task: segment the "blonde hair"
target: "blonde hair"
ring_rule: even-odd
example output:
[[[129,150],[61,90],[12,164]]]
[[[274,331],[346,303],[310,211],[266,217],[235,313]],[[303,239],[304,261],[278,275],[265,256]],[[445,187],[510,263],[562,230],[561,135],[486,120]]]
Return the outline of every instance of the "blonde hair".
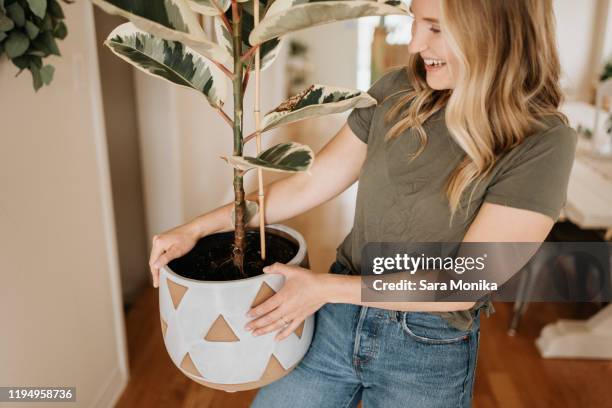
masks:
[[[451,223],[465,189],[476,180],[469,201],[478,184],[504,154],[518,145],[538,128],[545,125],[541,120],[547,115],[557,116],[567,125],[567,118],[557,110],[563,96],[559,87],[560,67],[555,38],[555,23],[551,0],[441,0],[441,23],[447,44],[460,62],[455,89],[435,90],[427,85],[423,59],[417,54],[412,54],[406,67],[413,87],[385,114],[385,123],[402,113],[401,119],[388,130],[384,140],[391,140],[408,128],[414,128],[422,144],[411,160],[424,150],[427,139],[422,123],[446,105],[445,120],[451,136],[467,155],[449,176],[445,188],[451,214]],[[478,21],[478,27],[473,26]]]

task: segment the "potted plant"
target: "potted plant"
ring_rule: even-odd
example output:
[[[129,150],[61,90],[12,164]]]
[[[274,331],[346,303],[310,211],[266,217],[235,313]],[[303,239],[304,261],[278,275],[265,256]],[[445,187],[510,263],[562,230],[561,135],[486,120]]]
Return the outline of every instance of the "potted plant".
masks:
[[[246,312],[272,295],[282,287],[284,278],[280,275],[262,274],[263,266],[278,262],[308,266],[306,242],[297,231],[282,225],[265,225],[263,206],[262,171],[305,172],[311,167],[314,154],[308,146],[292,142],[281,143],[260,152],[260,133],[300,120],[375,105],[377,100],[358,90],[313,84],[259,118],[259,73],[275,60],[285,35],[298,30],[335,21],[373,15],[406,14],[408,9],[399,1],[360,0],[356,1],[248,0],[91,0],[105,11],[123,16],[131,21],[117,27],[104,42],[114,53],[144,72],[199,92],[231,128],[234,142],[232,155],[221,157],[233,168],[234,208],[232,216],[234,231],[209,235],[199,240],[191,252],[161,268],[159,292],[161,325],[165,344],[172,361],[186,376],[209,387],[233,391],[259,387],[284,376],[299,362],[309,347],[314,327],[314,318],[310,317],[290,336],[279,342],[275,342],[273,333],[255,337],[243,329],[248,320]],[[243,97],[252,71],[255,75],[256,97],[254,109],[256,130],[246,136],[242,135]],[[258,203],[245,200],[242,177],[250,169],[257,169],[260,187]],[[230,82],[232,87],[233,116],[229,117],[223,110]],[[243,156],[243,146],[251,140],[257,140],[257,156]],[[209,39],[204,31],[204,21],[212,20],[216,41]],[[259,212],[259,229],[247,229],[246,225]]]
[[[43,64],[43,60],[51,55],[61,55],[56,39],[64,39],[67,34],[67,28],[64,22],[64,13],[58,0],[0,0],[0,58],[5,54],[19,70],[16,76],[26,69],[30,71],[33,83],[33,88],[37,91],[44,85],[48,85],[52,81],[55,70],[52,64]],[[65,3],[70,4],[72,0],[61,0]]]

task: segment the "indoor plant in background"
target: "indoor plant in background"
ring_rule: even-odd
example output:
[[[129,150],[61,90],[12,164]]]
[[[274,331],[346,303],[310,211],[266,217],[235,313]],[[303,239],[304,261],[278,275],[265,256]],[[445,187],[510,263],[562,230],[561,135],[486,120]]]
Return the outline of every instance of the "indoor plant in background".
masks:
[[[0,0],[0,58],[4,53],[19,69],[17,76],[25,69],[30,70],[33,81],[33,86],[36,91],[44,85],[48,85],[52,80],[54,73],[54,67],[49,64],[43,65],[43,59],[51,55],[61,55],[55,39],[64,39],[67,34],[67,28],[63,21],[64,15],[58,0]],[[72,3],[72,1],[62,0],[66,3]]]
[[[308,146],[292,142],[281,143],[260,152],[260,133],[300,120],[376,104],[376,99],[359,90],[314,84],[283,102],[259,119],[259,72],[275,61],[285,35],[298,30],[336,21],[375,15],[408,14],[402,1],[348,0],[337,1],[267,0],[256,2],[251,0],[91,0],[105,11],[123,16],[131,21],[116,28],[104,42],[114,53],[144,72],[200,92],[208,103],[233,130],[233,154],[222,158],[233,167],[234,208],[233,219],[234,231],[209,235],[199,240],[191,252],[161,268],[159,291],[161,322],[165,345],[172,360],[185,375],[201,384],[230,391],[255,388],[278,379],[290,371],[308,350],[315,322],[311,315],[291,336],[275,343],[274,333],[255,337],[243,328],[247,321],[246,312],[279,290],[285,280],[281,275],[262,274],[263,266],[278,262],[308,266],[305,240],[298,232],[283,225],[266,225],[259,207],[264,205],[261,178],[261,171],[296,172],[307,171],[312,164],[313,152]],[[255,75],[256,99],[254,109],[256,130],[247,136],[243,135],[243,97],[252,71]],[[259,203],[246,201],[243,186],[244,173],[257,168],[260,188]],[[251,157],[243,155],[244,145],[252,140],[257,140],[257,156]],[[227,90],[232,85],[233,116],[229,117],[224,110]],[[247,229],[246,225],[257,212],[260,217],[260,229]],[[214,30],[216,41],[207,37],[203,28]],[[213,27],[204,27],[204,21],[212,21]]]

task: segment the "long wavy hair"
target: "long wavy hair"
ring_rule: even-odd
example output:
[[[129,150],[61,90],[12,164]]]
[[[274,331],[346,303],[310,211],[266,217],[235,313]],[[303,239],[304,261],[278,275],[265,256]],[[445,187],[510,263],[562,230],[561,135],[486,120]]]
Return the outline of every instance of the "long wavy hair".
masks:
[[[551,0],[439,0],[441,5],[441,25],[447,44],[459,61],[459,72],[455,73],[456,83],[454,89],[434,90],[427,85],[423,59],[417,54],[412,54],[406,67],[413,87],[385,114],[385,121],[389,122],[401,112],[401,119],[385,133],[385,140],[393,139],[408,128],[414,128],[421,144],[411,160],[422,152],[428,142],[423,123],[446,105],[445,120],[451,136],[467,155],[449,175],[445,188],[452,220],[458,208],[462,196],[470,184],[474,183],[469,201],[478,184],[488,173],[502,156],[543,125],[543,116],[556,115],[567,125],[567,118],[557,109],[563,98],[559,83],[560,67],[555,38],[555,21]]]

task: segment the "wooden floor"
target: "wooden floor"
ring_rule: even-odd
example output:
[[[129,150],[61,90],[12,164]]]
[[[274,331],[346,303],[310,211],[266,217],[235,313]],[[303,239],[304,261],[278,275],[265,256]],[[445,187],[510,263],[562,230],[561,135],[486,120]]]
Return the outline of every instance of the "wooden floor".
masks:
[[[510,319],[511,305],[497,303],[497,313],[490,318],[483,317],[481,324],[481,339],[475,389],[474,408],[533,408],[540,407],[603,408],[612,407],[612,361],[560,360],[544,360],[539,357],[534,341],[542,326],[559,318],[584,318],[593,313],[593,307],[589,305],[580,307],[576,305],[532,304],[516,337],[507,337],[506,332],[507,323]],[[188,379],[175,368],[165,350],[159,325],[157,291],[148,287],[126,316],[131,379],[117,406],[129,408],[140,407],[152,408],[157,407],[239,408],[248,407],[256,392],[227,393],[206,388]]]

